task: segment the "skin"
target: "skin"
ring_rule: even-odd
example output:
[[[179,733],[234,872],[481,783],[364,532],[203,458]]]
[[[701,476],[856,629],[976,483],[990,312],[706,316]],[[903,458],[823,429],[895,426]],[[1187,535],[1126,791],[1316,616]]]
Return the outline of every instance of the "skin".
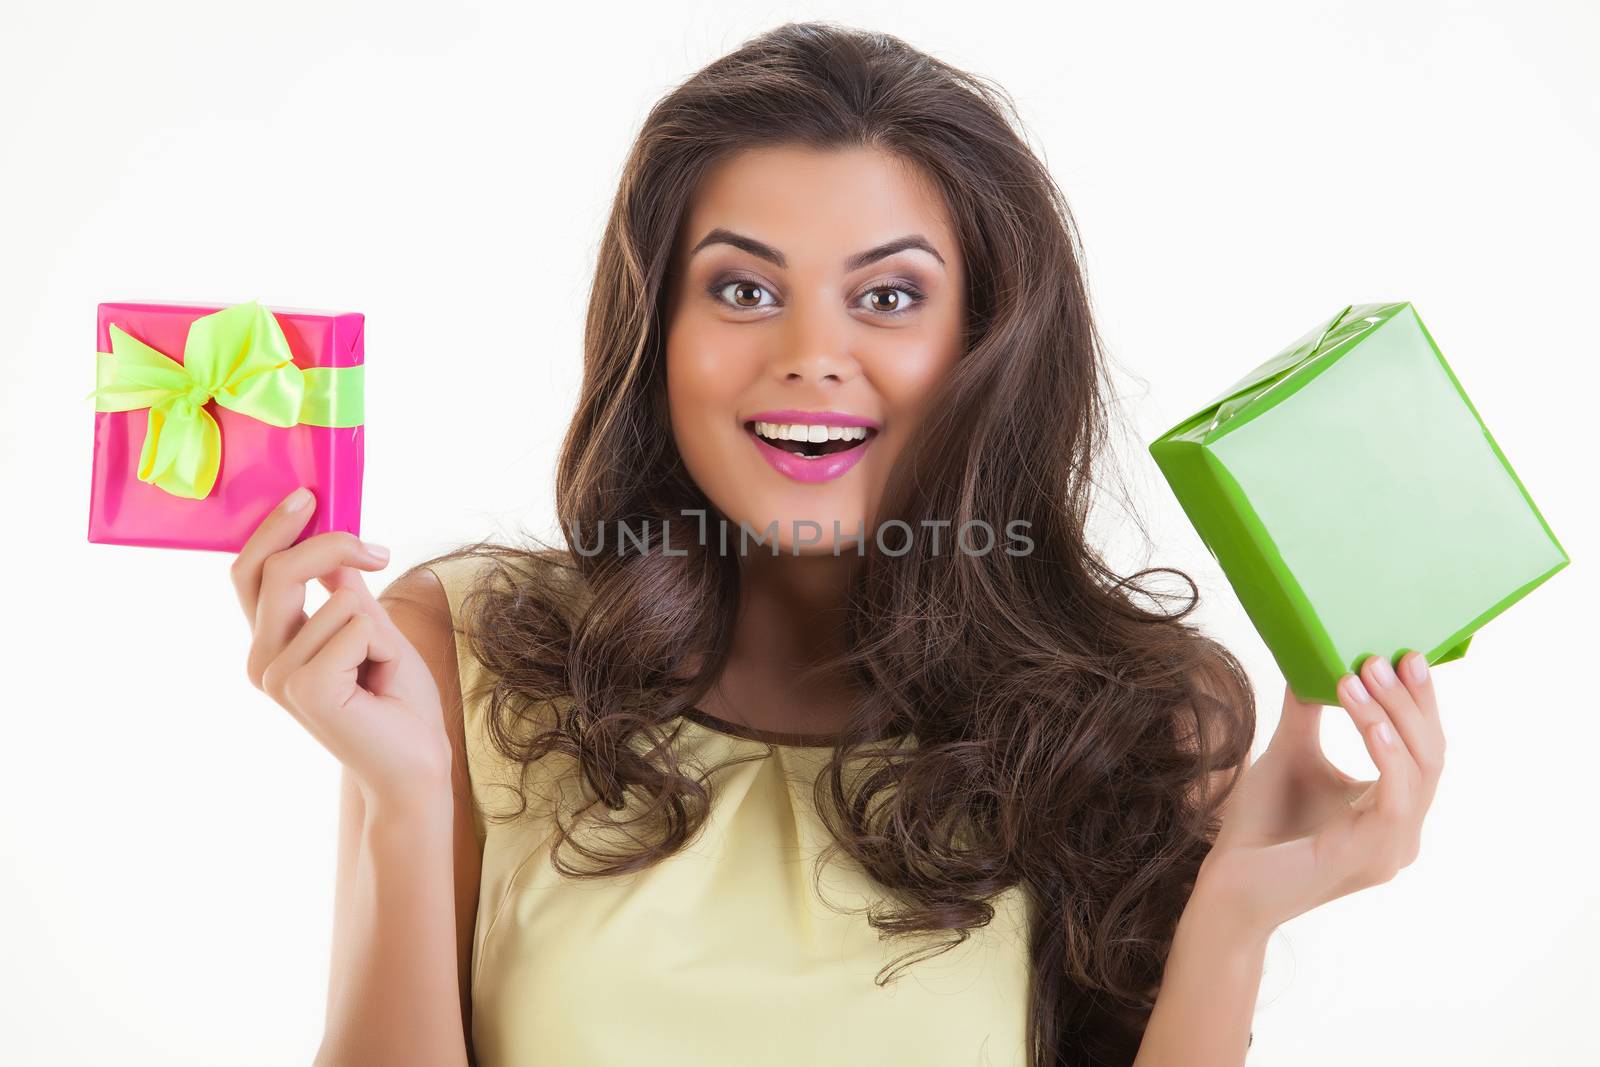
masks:
[[[1253,761],[1228,802],[1219,836],[1204,864],[1181,918],[1135,1067],[1243,1065],[1269,936],[1280,924],[1331,900],[1390,880],[1418,856],[1422,826],[1442,772],[1445,748],[1436,693],[1423,655],[1413,651],[1400,659],[1397,673],[1382,656],[1367,657],[1358,675],[1344,675],[1339,684],[1339,703],[1360,730],[1380,778],[1373,781],[1353,779],[1329,763],[1320,746],[1321,705],[1299,701],[1286,686],[1280,720],[1265,752]]]
[[[887,471],[927,411],[933,389],[959,358],[965,316],[963,263],[939,191],[910,165],[871,148],[821,152],[797,145],[746,151],[722,163],[697,189],[675,253],[667,342],[668,393],[675,440],[693,478],[730,521],[760,529],[778,519],[780,557],[755,549],[741,557],[745,589],[728,669],[703,706],[722,718],[774,729],[826,732],[842,722],[850,695],[843,681],[800,692],[791,685],[796,671],[832,649],[853,555],[832,555],[832,538],[796,557],[792,547],[792,519],[804,518],[848,532],[871,522]],[[1422,822],[1442,767],[1444,743],[1431,681],[1409,673],[1425,661],[1415,652],[1402,661],[1403,681],[1377,656],[1341,686],[1341,702],[1363,734],[1381,778],[1359,782],[1334,768],[1319,748],[1320,706],[1299,701],[1287,687],[1277,732],[1232,795],[1221,832],[1183,917],[1138,1064],[1242,1064],[1268,935],[1277,925],[1332,898],[1387,880],[1416,857]],[[841,411],[877,418],[885,429],[861,462],[840,478],[820,484],[797,483],[770,468],[748,442],[743,422],[754,412],[774,408]],[[848,256],[904,234],[923,234],[939,253],[906,252],[851,274],[841,268]],[[910,276],[927,298],[902,316],[886,318],[872,307],[871,292],[897,276]],[[718,228],[755,238],[783,253],[783,268],[745,249],[701,241]],[[1380,723],[1391,728],[1390,742],[1378,737]]]
[[[795,673],[832,649],[853,554],[832,555],[832,522],[848,534],[870,523],[889,468],[927,411],[931,391],[961,356],[963,264],[937,192],[906,164],[875,151],[752,150],[724,162],[698,189],[675,254],[667,343],[669,404],[675,440],[694,479],[723,513],[758,530],[779,519],[780,555],[754,550],[745,557],[744,594],[727,672],[702,705],[709,714],[767,729],[825,733],[839,729],[852,695],[839,679],[794,693]],[[268,515],[234,562],[231,576],[252,633],[247,673],[345,766],[328,1032],[319,1063],[465,1064],[471,1008],[467,975],[478,881],[453,645],[443,593],[425,570],[372,597],[360,572],[382,570],[388,553],[333,532],[293,543],[312,511],[285,503]],[[1398,676],[1376,655],[1341,680],[1340,704],[1362,734],[1380,778],[1356,781],[1329,762],[1320,747],[1321,706],[1299,701],[1287,687],[1274,737],[1230,794],[1221,829],[1181,918],[1135,1067],[1240,1067],[1245,1055],[1268,936],[1278,925],[1328,901],[1388,880],[1414,860],[1443,765],[1445,745],[1436,695],[1420,653],[1402,657]],[[762,461],[741,426],[752,412],[781,407],[852,412],[877,419],[884,429],[867,456],[843,477],[817,486],[790,481]],[[847,256],[907,234],[921,234],[941,257],[909,251],[849,273],[841,267]],[[757,238],[784,253],[785,268],[724,244],[689,253],[716,227]],[[928,300],[899,319],[883,317],[895,300],[871,297],[893,278],[911,279]],[[821,523],[825,539],[793,556],[789,525],[797,517]],[[720,306],[706,289],[730,270],[761,290],[730,288]],[[314,579],[334,595],[307,619],[304,587]]]
[[[389,550],[337,531],[294,542],[313,512],[309,490],[298,490],[265,517],[232,564],[230,577],[252,634],[246,669],[251,682],[284,708],[342,764],[337,875],[325,1034],[314,1064],[347,1067],[470,1066],[470,956],[481,862],[472,826],[459,689],[444,593],[429,571],[392,585],[378,601],[367,588],[362,572],[383,570]],[[309,618],[304,611],[306,587],[314,579],[332,594]]]
[[[853,695],[842,678],[825,679],[802,691],[792,684],[797,670],[837,650],[845,589],[859,560],[851,534],[873,530],[873,517],[890,468],[926,414],[933,390],[960,357],[966,312],[964,263],[939,192],[918,170],[885,153],[866,149],[831,152],[786,146],[743,151],[712,169],[695,192],[673,256],[665,343],[669,408],[675,442],[693,479],[728,520],[731,537],[737,538],[740,522],[758,532],[777,522],[779,556],[753,543],[742,556],[744,600],[733,635],[730,663],[700,707],[714,716],[764,729],[823,734],[840,730]],[[875,419],[881,428],[857,465],[839,478],[811,485],[786,478],[761,458],[743,426],[754,413],[782,409],[843,412]],[[845,270],[847,258],[910,234],[922,237],[934,250],[906,249],[854,270]],[[756,239],[781,254],[784,266],[728,243],[701,244],[717,228]],[[811,520],[821,527],[821,541],[796,552],[795,521]],[[920,295],[893,286],[909,281]],[[835,556],[834,523],[842,533]]]

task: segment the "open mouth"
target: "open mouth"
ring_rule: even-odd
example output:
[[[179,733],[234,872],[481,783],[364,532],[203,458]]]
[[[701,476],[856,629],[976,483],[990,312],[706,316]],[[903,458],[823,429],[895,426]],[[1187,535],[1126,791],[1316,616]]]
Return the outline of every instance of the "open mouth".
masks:
[[[804,459],[818,459],[859,448],[879,432],[873,427],[838,427],[779,425],[756,421],[745,422],[745,429],[764,443]]]

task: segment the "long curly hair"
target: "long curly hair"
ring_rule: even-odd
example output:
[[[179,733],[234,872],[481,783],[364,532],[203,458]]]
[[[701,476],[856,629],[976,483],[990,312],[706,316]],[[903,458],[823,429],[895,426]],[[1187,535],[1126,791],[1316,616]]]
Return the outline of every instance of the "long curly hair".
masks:
[[[883,149],[918,164],[941,188],[968,267],[965,352],[891,476],[875,520],[903,519],[916,534],[910,551],[888,556],[868,537],[848,596],[844,654],[814,669],[845,672],[864,692],[816,784],[816,803],[834,837],[824,859],[845,853],[884,889],[868,918],[884,937],[941,934],[934,947],[900,957],[890,974],[955,946],[993,918],[995,896],[1020,885],[1030,901],[1030,1065],[1130,1064],[1140,1043],[1179,917],[1220,824],[1220,807],[1248,761],[1255,725],[1255,693],[1237,659],[1186,621],[1199,592],[1184,572],[1159,566],[1121,577],[1091,547],[1086,531],[1108,438],[1105,359],[1080,271],[1081,245],[1063,196],[1023,138],[1015,106],[1002,90],[886,34],[807,21],[782,25],[750,40],[672,89],[649,113],[624,168],[601,244],[587,312],[581,397],[560,451],[555,502],[563,530],[642,530],[641,551],[587,554],[532,538],[522,547],[478,541],[429,562],[476,555],[492,562],[469,596],[461,627],[489,679],[487,731],[499,753],[525,770],[554,754],[577,767],[587,803],[557,817],[550,862],[571,878],[636,872],[684,848],[705,824],[711,798],[710,775],[678,761],[669,740],[725,665],[742,581],[738,558],[690,544],[662,553],[659,529],[693,509],[721,517],[682,465],[667,418],[663,334],[672,250],[697,181],[715,162],[749,147],[779,144]],[[930,552],[929,523],[982,521],[997,530],[1026,519],[1032,552]],[[626,829],[608,845],[578,832],[585,821]],[[1150,587],[1160,571],[1183,579],[1185,598]],[[867,774],[845,770],[870,743],[876,754]]]

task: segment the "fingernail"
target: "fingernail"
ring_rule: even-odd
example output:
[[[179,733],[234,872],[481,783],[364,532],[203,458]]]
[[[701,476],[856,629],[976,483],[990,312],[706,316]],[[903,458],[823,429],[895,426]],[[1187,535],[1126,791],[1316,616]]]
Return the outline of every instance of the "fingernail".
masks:
[[[1380,722],[1376,728],[1379,740],[1385,745],[1391,744],[1393,740],[1394,736],[1392,729],[1387,722]]]
[[[1395,683],[1396,677],[1387,657],[1380,656],[1375,658],[1372,668],[1374,678],[1379,686],[1387,687]]]
[[[1347,693],[1354,703],[1362,703],[1370,700],[1370,695],[1357,675],[1349,675],[1345,683]]]
[[[1410,668],[1410,674],[1413,681],[1417,683],[1425,682],[1428,677],[1428,667],[1425,656],[1419,652],[1412,657]]]
[[[380,562],[387,561],[390,556],[390,550],[383,545],[362,541],[363,550],[371,557]]]
[[[286,497],[281,505],[286,513],[298,512],[311,501],[312,495],[308,489],[302,486],[297,488]]]

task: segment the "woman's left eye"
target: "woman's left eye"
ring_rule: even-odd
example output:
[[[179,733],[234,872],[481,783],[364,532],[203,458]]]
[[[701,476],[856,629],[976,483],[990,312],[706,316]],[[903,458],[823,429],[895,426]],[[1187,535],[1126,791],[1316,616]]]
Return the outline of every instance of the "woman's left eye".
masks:
[[[876,294],[898,294],[892,308],[884,309],[869,307],[869,310],[880,310],[887,315],[899,315],[910,311],[926,298],[920,289],[907,281],[896,281],[872,287],[863,296],[871,299]]]

